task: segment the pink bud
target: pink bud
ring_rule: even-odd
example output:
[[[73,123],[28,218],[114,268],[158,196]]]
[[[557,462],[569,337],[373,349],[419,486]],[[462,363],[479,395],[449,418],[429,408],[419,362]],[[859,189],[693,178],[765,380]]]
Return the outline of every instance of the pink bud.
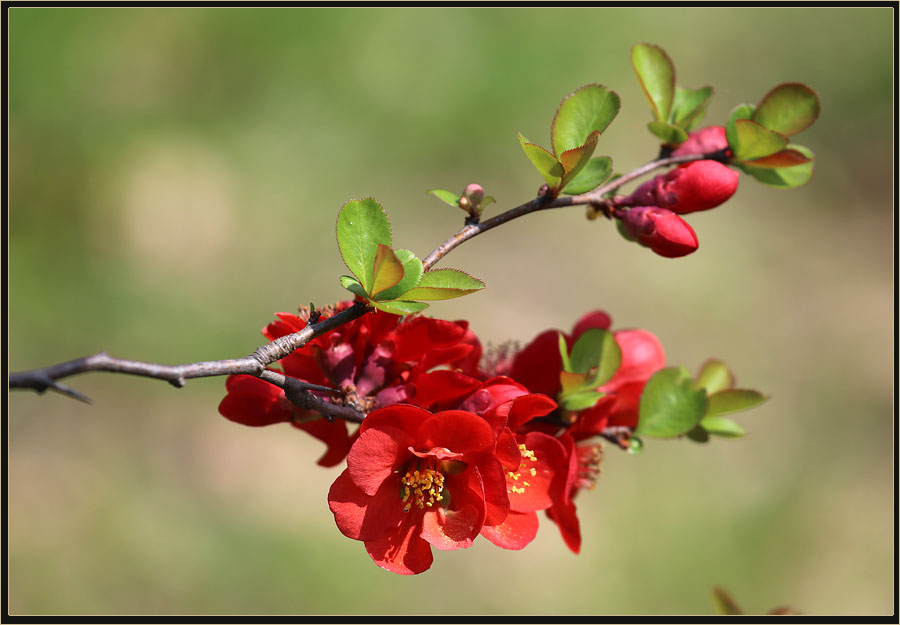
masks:
[[[688,139],[681,144],[672,154],[674,156],[693,154],[707,154],[719,151],[728,147],[724,126],[711,126],[696,131],[689,134]]]
[[[467,185],[462,194],[465,197],[469,199],[473,206],[478,206],[484,197],[484,190],[482,186],[473,182],[472,184]]]
[[[620,206],[656,206],[668,209],[675,213],[682,214],[711,209],[727,201],[737,191],[739,176],[737,172],[716,161],[702,160],[687,163],[676,168],[664,175],[660,175],[640,185],[633,194],[619,201]]]
[[[628,235],[640,244],[651,249],[659,255],[672,258],[688,255],[697,249],[699,245],[697,237],[691,226],[672,211],[654,206],[640,206],[617,214]]]

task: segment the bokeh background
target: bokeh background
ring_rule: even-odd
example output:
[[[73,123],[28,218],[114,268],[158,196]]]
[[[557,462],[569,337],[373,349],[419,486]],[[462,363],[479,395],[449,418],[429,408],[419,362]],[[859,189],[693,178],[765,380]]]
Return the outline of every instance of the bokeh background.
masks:
[[[893,608],[893,409],[892,9],[886,8],[267,8],[13,8],[9,10],[9,369],[29,369],[105,350],[115,356],[172,364],[247,355],[264,341],[258,330],[278,311],[341,300],[342,265],[332,233],[337,211],[349,198],[375,195],[391,215],[395,243],[424,255],[462,225],[462,215],[424,192],[480,181],[504,209],[530,199],[540,181],[516,142],[517,129],[546,146],[553,112],[563,96],[585,83],[602,82],[619,92],[624,106],[598,147],[624,172],[653,158],[658,147],[645,127],[651,116],[630,68],[630,46],[639,40],[661,44],[675,61],[682,85],[718,89],[705,123],[722,123],[733,106],[757,101],[778,82],[805,81],[822,97],[818,124],[795,139],[817,153],[816,177],[808,186],[784,192],[745,179],[728,205],[690,218],[702,242],[698,253],[672,262],[624,241],[605,220],[586,222],[581,208],[537,213],[470,241],[442,263],[483,277],[489,288],[475,296],[432,306],[435,317],[468,319],[485,342],[526,341],[547,327],[567,329],[582,312],[604,307],[619,327],[650,328],[666,346],[668,361],[695,371],[709,355],[726,359],[743,385],[773,396],[763,407],[737,416],[751,434],[740,441],[649,441],[638,458],[609,447],[598,487],[578,499],[585,546],[578,557],[568,552],[549,520],[527,550],[507,553],[482,540],[469,550],[437,554],[431,571],[411,579],[375,567],[359,543],[341,536],[327,507],[326,492],[339,471],[315,467],[322,446],[289,426],[247,429],[217,415],[223,379],[194,380],[181,391],[155,380],[95,373],[68,380],[95,401],[90,407],[55,394],[12,393],[8,400],[8,588],[11,613],[414,614],[611,614],[712,613],[711,586],[725,586],[748,613],[787,603],[809,614],[889,614]]]

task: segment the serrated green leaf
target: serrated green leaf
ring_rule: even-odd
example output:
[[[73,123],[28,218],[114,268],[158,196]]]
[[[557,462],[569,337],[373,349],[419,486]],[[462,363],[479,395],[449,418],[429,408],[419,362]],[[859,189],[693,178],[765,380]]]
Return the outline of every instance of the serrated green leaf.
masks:
[[[738,145],[738,140],[736,128],[736,121],[742,119],[751,119],[755,108],[753,105],[743,104],[734,108],[731,112],[725,126],[726,132],[726,139],[728,144],[732,151],[735,151]]]
[[[709,396],[708,407],[706,414],[707,417],[717,416],[737,412],[751,408],[762,403],[768,399],[756,390],[736,389],[731,389],[718,392]]]
[[[705,115],[714,93],[714,89],[708,86],[699,88],[695,90],[684,88],[676,84],[672,109],[668,120],[687,131],[692,130],[702,119]]]
[[[621,349],[612,332],[599,328],[591,328],[582,333],[572,348],[571,357],[572,372],[587,373],[596,366],[597,370],[590,383],[590,387],[596,387],[600,386],[612,378],[620,366],[622,356]]]
[[[705,390],[694,389],[689,373],[682,367],[669,367],[656,372],[648,381],[642,392],[639,408],[639,422],[635,434],[665,438],[678,436],[691,430],[707,413],[707,399]]]
[[[559,156],[559,161],[563,168],[564,174],[559,184],[561,188],[567,186],[588,163],[595,149],[599,137],[599,133],[593,132],[589,136],[584,145],[564,152]]]
[[[596,188],[609,178],[612,171],[612,160],[609,156],[594,157],[577,173],[565,187],[563,191],[568,194],[575,195],[586,193]]]
[[[348,201],[342,208],[338,217],[336,230],[340,253],[349,270],[354,274],[367,293],[371,291],[375,258],[379,245],[391,246],[391,229],[387,215],[378,202],[372,197]]]
[[[732,388],[735,382],[733,374],[723,361],[717,359],[709,358],[702,366],[694,382],[694,387],[699,389],[701,388],[705,389],[708,395]]]
[[[618,113],[620,106],[619,96],[603,85],[589,83],[563,99],[554,117],[551,128],[551,144],[555,155],[583,146],[592,132],[602,133]]]
[[[459,208],[458,201],[460,196],[450,191],[441,189],[433,189],[425,191],[427,194],[431,194],[437,197],[449,205]]]
[[[423,273],[423,266],[422,262],[411,250],[400,249],[393,252],[403,265],[403,277],[396,285],[377,294],[374,298],[379,301],[386,301],[401,298],[403,294],[417,285]]]
[[[656,121],[664,122],[668,120],[675,93],[675,68],[671,60],[661,47],[651,44],[640,43],[633,46],[632,51],[632,64],[640,85],[651,106]]]
[[[592,390],[588,390],[561,396],[561,406],[564,410],[576,412],[588,409],[594,406],[605,394]]]
[[[728,438],[739,438],[745,436],[746,432],[738,423],[731,419],[724,417],[714,417],[708,416],[701,420],[699,426],[712,435]]]
[[[389,246],[379,244],[373,267],[373,281],[370,296],[372,297],[376,296],[381,292],[394,286],[400,282],[403,276],[403,265]]]
[[[747,161],[771,155],[784,149],[788,144],[788,139],[782,135],[767,129],[757,122],[750,120],[741,119],[735,121],[735,127],[738,145],[734,148],[735,158],[740,161]]]
[[[427,303],[401,300],[385,301],[369,301],[377,309],[389,313],[404,316],[420,312],[429,306]]]
[[[666,144],[677,145],[687,140],[688,136],[685,130],[675,125],[665,122],[653,121],[648,124],[648,128],[650,132]]]
[[[565,173],[562,164],[558,162],[555,156],[543,148],[535,144],[529,142],[521,133],[517,133],[520,143],[525,154],[529,159],[548,185],[552,188],[556,188]]]
[[[368,299],[368,296],[361,284],[354,278],[349,276],[341,276],[340,281],[343,287],[362,298]]]
[[[453,269],[438,269],[424,273],[416,287],[403,294],[404,299],[415,300],[441,300],[464,296],[485,288],[484,282],[461,271]]]
[[[804,185],[813,177],[814,156],[811,150],[803,146],[795,145],[789,145],[791,149],[796,150],[811,160],[807,163],[794,166],[775,169],[756,168],[742,163],[738,164],[744,171],[766,185],[778,188],[792,188]]]
[[[819,115],[820,109],[819,99],[816,93],[803,83],[784,83],[773,88],[762,100],[757,106],[752,119],[767,128],[783,135],[789,136],[799,133],[813,124]]]

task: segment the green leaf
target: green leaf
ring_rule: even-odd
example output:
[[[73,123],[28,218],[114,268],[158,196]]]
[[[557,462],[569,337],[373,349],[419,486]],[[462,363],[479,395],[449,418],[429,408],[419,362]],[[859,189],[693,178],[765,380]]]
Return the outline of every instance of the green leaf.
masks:
[[[565,187],[563,191],[568,194],[575,195],[586,193],[594,189],[608,179],[612,171],[612,160],[609,156],[594,157],[577,173]]]
[[[374,296],[383,291],[398,284],[403,276],[403,265],[389,246],[379,244],[373,267],[373,281],[370,296]]]
[[[526,155],[547,183],[552,188],[556,188],[565,173],[562,164],[558,162],[555,156],[543,148],[535,144],[529,142],[521,133],[517,133],[521,146]]]
[[[652,108],[656,121],[664,122],[668,120],[675,93],[675,68],[671,60],[661,47],[651,44],[639,43],[632,48],[632,64],[640,85]]]
[[[381,206],[374,198],[364,198],[357,200],[352,200],[343,205],[338,217],[336,230],[340,253],[349,270],[354,274],[366,292],[371,292],[374,264],[379,245],[391,246],[391,230],[388,218]]]
[[[425,192],[434,195],[446,203],[452,206],[459,207],[458,202],[460,196],[450,191],[439,189],[432,189]]]
[[[755,108],[753,105],[746,104],[742,104],[733,109],[725,125],[727,142],[732,151],[736,151],[738,144],[738,140],[736,128],[736,121],[742,119],[751,119]]]
[[[666,144],[677,145],[687,140],[688,136],[685,130],[675,125],[665,122],[653,121],[648,124],[649,131]]]
[[[707,399],[705,390],[693,388],[690,376],[683,367],[669,367],[656,372],[648,381],[642,392],[639,408],[639,422],[635,434],[665,438],[678,436],[691,430],[707,413]]]
[[[486,287],[482,281],[456,269],[438,269],[423,273],[417,286],[403,294],[404,299],[415,300],[444,300],[467,295]]]
[[[676,84],[675,89],[675,94],[669,120],[686,131],[692,130],[702,119],[705,115],[714,93],[714,89],[708,86],[699,88],[695,90],[684,88]]]
[[[775,169],[758,168],[745,164],[739,164],[745,172],[752,176],[762,183],[777,188],[792,188],[804,185],[813,177],[814,156],[811,150],[803,146],[795,145],[789,145],[791,149],[799,151],[803,155],[810,159],[810,162],[794,166]]]
[[[769,399],[757,391],[753,390],[737,389],[719,391],[709,396],[708,407],[706,414],[707,417],[723,415],[745,410],[760,404]]]
[[[731,419],[724,417],[708,417],[702,419],[699,424],[704,430],[710,434],[727,438],[739,438],[746,435],[746,431],[736,422]]]
[[[585,374],[572,372],[567,370],[562,370],[559,375],[561,390],[558,395],[562,397],[586,390],[594,390],[587,386],[587,375]]]
[[[400,298],[405,293],[417,285],[423,273],[423,266],[422,262],[411,250],[400,249],[393,252],[402,264],[403,268],[403,277],[396,285],[377,294],[374,299],[381,301],[386,301]]]
[[[694,388],[704,388],[709,396],[721,391],[732,388],[735,383],[734,376],[724,362],[720,360],[710,358],[702,365],[694,384]]]
[[[592,132],[602,133],[618,113],[620,106],[619,96],[603,85],[589,83],[563,99],[554,117],[551,128],[551,143],[554,154],[559,155],[566,151],[583,146]]]
[[[735,127],[738,140],[737,146],[734,150],[736,159],[740,161],[746,161],[771,155],[784,149],[788,144],[788,139],[782,135],[769,130],[755,121],[742,119],[735,122]]]
[[[377,309],[392,314],[405,316],[419,312],[428,307],[428,303],[397,300],[391,301],[369,301]]]
[[[600,386],[611,379],[621,364],[622,352],[612,332],[599,328],[590,328],[581,335],[573,346],[571,354],[571,370],[578,373],[587,373],[596,366],[598,370],[590,383],[590,387]]]
[[[758,168],[777,169],[796,166],[811,162],[812,160],[796,149],[789,147],[766,157],[745,161],[747,165]]]
[[[633,455],[637,455],[641,453],[643,449],[643,443],[640,438],[632,435],[628,442],[628,448],[627,453]]]
[[[719,587],[714,587],[713,592],[713,600],[716,610],[719,615],[742,615],[743,613],[728,592]]]
[[[558,346],[562,364],[563,371],[571,373],[573,371],[569,355],[568,348],[564,334],[562,332],[558,332]]]
[[[600,398],[604,397],[604,393],[588,390],[562,396],[561,401],[561,406],[564,410],[576,412],[588,409],[594,406]]]
[[[341,276],[340,280],[343,287],[362,298],[368,299],[368,295],[363,287],[356,279],[349,276]]]
[[[575,178],[580,171],[588,164],[595,149],[599,137],[599,133],[593,131],[589,136],[584,145],[564,152],[559,156],[559,161],[563,168],[564,174],[559,184],[561,188],[567,186],[570,181]]]
[[[812,125],[818,117],[820,110],[819,98],[815,92],[807,86],[801,83],[784,83],[773,88],[762,100],[757,106],[752,119],[766,128],[787,136],[797,134]]]

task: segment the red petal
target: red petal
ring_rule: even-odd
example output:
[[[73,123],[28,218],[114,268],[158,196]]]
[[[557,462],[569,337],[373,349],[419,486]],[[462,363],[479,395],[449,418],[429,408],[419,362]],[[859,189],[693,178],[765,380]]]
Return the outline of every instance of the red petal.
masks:
[[[423,518],[421,536],[434,547],[440,550],[447,551],[470,547],[482,526],[483,512],[471,505],[467,505],[459,510],[447,510],[440,508],[426,511]]]
[[[580,550],[581,538],[579,521],[577,517],[575,504],[570,499],[567,502],[555,505],[546,511],[549,518],[557,524],[564,542],[573,553],[578,554]]]
[[[611,326],[611,317],[605,312],[601,310],[595,310],[584,315],[575,323],[571,335],[573,340],[577,340],[587,329],[598,328],[608,330]]]
[[[485,420],[473,413],[457,410],[450,410],[437,413],[424,421],[420,426],[415,436],[415,447],[419,450],[426,450],[436,447],[443,447],[453,452],[464,454],[474,454],[493,447],[494,443],[494,437],[491,428]]]
[[[366,550],[378,566],[395,573],[403,575],[417,574],[429,569],[433,561],[433,557],[430,544],[419,535],[420,529],[417,523],[407,523],[400,526],[379,540],[365,542]]]
[[[460,373],[444,370],[441,370],[423,374],[415,379],[414,384],[416,391],[411,401],[418,406],[428,408],[459,399],[470,393],[482,383],[478,380]]]
[[[350,450],[347,457],[349,474],[355,485],[368,495],[374,495],[384,481],[390,477],[394,470],[398,469],[409,456],[408,448],[412,442],[412,437],[398,428],[385,427],[376,429],[370,428],[362,432]]]
[[[321,466],[328,467],[337,465],[345,459],[355,439],[355,435],[349,435],[346,422],[339,420],[330,423],[317,414],[317,418],[305,421],[298,421],[292,422],[292,426],[302,430],[325,443],[328,448],[325,453],[316,463]]]
[[[457,323],[425,317],[416,317],[401,324],[398,328],[395,336],[396,346],[395,358],[400,361],[409,362],[417,361],[430,351],[438,347],[446,347],[462,339],[465,334],[466,329]]]
[[[329,506],[335,517],[335,521],[339,529],[345,536],[358,540],[379,540],[390,530],[400,525],[408,516],[402,512],[403,503],[398,494],[398,485],[386,481],[382,488],[372,496],[366,495],[354,484],[349,474],[349,470],[345,469],[331,486],[328,496]]]
[[[559,351],[559,343],[557,330],[548,330],[539,335],[521,351],[514,358],[511,370],[511,377],[534,393],[542,393],[549,396],[554,397],[560,389],[559,380],[559,373],[562,368],[562,363]]]
[[[222,399],[218,408],[220,414],[228,419],[244,425],[255,427],[264,426],[289,421],[293,415],[291,407],[280,400],[285,396],[283,390],[256,377],[245,375],[229,376],[226,382],[227,395]]]
[[[513,400],[508,416],[508,427],[514,430],[518,429],[520,426],[534,418],[544,416],[548,414],[557,408],[556,402],[548,396],[536,393],[519,397]]]
[[[501,523],[509,512],[509,499],[507,491],[506,475],[500,462],[494,458],[479,465],[473,473],[470,481],[480,481],[483,490],[486,515],[484,523],[490,525]]]
[[[563,445],[558,439],[540,432],[532,432],[521,438],[526,448],[534,453],[535,461],[522,455],[520,466],[512,472],[519,478],[508,477],[508,484],[511,492],[509,496],[511,510],[517,512],[530,512],[547,509],[557,500],[563,498],[566,488],[569,466],[569,458]],[[522,491],[517,492],[513,487]]]
[[[505,549],[518,550],[524,548],[535,538],[539,525],[537,514],[533,512],[526,513],[510,512],[505,521],[501,524],[493,526],[484,526],[481,531],[481,535],[497,546]]]

